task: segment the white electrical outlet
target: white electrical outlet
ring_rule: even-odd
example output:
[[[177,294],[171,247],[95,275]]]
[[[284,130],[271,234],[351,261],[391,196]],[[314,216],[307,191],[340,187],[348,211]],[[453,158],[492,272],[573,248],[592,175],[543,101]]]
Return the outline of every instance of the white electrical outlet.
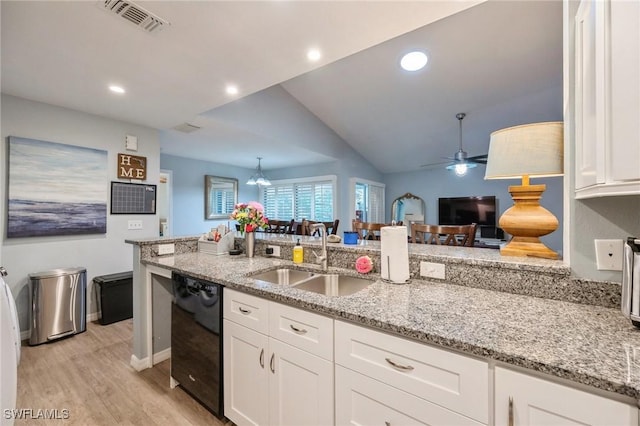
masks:
[[[445,279],[445,265],[440,263],[424,262],[424,261],[420,263],[420,275],[423,277],[439,279]]]
[[[128,230],[139,230],[143,229],[143,227],[142,220],[129,220],[128,223]]]
[[[623,245],[624,243],[622,239],[601,240],[597,239],[595,240],[596,265],[598,270],[606,270],[621,271],[622,269]]]
[[[162,255],[173,254],[175,250],[175,245],[172,243],[168,244],[159,244],[158,247],[158,255]]]
[[[273,253],[268,256],[276,257],[280,257],[280,246],[276,245],[268,245],[267,248],[269,248],[273,249]]]

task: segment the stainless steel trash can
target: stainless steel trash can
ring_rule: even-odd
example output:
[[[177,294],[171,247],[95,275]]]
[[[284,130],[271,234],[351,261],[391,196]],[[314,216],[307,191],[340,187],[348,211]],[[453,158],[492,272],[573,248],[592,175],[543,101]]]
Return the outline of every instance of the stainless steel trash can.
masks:
[[[58,269],[30,274],[31,318],[31,332],[29,344],[34,345],[52,341],[63,337],[86,331],[86,268],[72,268]]]

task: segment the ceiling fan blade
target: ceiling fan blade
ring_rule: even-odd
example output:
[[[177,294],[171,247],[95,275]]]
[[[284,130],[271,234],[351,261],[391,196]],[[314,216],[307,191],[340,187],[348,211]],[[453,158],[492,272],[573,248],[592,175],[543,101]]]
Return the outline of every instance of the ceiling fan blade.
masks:
[[[479,164],[487,164],[488,155],[486,154],[484,155],[479,155],[467,158],[468,161],[473,162]]]
[[[451,161],[445,161],[443,162],[429,163],[418,166],[421,168],[429,169],[430,168],[434,168],[447,164],[451,163]]]
[[[479,155],[466,158],[469,160],[485,160],[488,158],[488,154],[483,154],[485,155]]]

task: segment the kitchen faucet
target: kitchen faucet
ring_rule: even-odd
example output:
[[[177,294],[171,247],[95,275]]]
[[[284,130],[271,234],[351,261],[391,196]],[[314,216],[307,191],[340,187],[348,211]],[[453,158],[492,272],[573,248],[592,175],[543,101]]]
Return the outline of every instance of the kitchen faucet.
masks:
[[[312,251],[316,258],[320,263],[323,271],[328,271],[328,264],[327,241],[327,231],[324,223],[316,223],[309,226],[310,231],[321,230],[322,251],[320,255]],[[310,234],[314,234],[311,231]]]

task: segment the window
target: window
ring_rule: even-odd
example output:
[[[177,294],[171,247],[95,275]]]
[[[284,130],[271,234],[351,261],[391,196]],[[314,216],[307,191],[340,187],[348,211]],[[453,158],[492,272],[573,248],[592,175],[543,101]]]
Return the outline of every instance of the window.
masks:
[[[319,176],[308,178],[273,181],[271,186],[260,188],[260,199],[265,208],[265,215],[269,218],[284,220],[292,218],[299,222],[304,219],[320,221],[333,221],[335,217],[336,176]]]
[[[385,185],[383,184],[362,179],[352,178],[351,185],[353,205],[355,209],[353,218],[363,222],[385,223]]]

